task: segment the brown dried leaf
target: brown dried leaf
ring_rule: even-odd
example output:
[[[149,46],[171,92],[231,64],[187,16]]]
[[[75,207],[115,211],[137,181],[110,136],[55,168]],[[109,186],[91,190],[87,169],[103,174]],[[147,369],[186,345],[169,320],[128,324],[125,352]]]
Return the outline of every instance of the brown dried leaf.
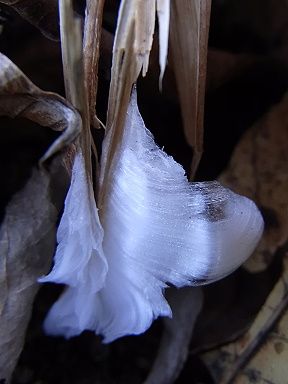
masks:
[[[235,383],[239,384],[250,383],[262,383],[281,384],[286,382],[287,372],[288,330],[287,321],[288,313],[287,309],[288,301],[288,292],[287,288],[288,280],[288,257],[286,253],[284,260],[284,270],[282,275],[268,297],[265,303],[250,328],[241,338],[234,342],[221,347],[219,350],[206,353],[203,357],[206,363],[210,369],[217,383],[222,384]],[[275,323],[281,318],[280,322],[276,328]]]
[[[16,0],[1,0],[0,2],[11,7],[17,12],[25,19],[38,28],[47,37],[53,40],[59,40],[58,19],[58,1],[56,0]]]
[[[207,88],[209,92],[214,91],[221,86],[227,83],[243,73],[243,72],[248,70],[251,66],[260,61],[264,59],[259,55],[255,55],[244,53],[233,53],[218,49],[213,48],[209,48],[208,52],[207,73]]]
[[[171,24],[170,31],[171,53],[172,61],[175,74],[180,101],[185,134],[188,144],[194,149],[193,160],[191,166],[190,178],[193,178],[201,157],[203,149],[203,121],[206,69],[208,38],[210,15],[211,0],[178,0],[171,2]]]
[[[55,230],[57,218],[57,211],[49,196],[50,179],[49,174],[36,169],[24,189],[15,195],[6,209],[6,214],[0,230],[1,259],[0,270],[0,376],[8,382],[21,351],[34,297],[37,290],[37,278],[48,270],[55,244]],[[58,130],[65,130],[63,134],[55,141],[42,158],[42,162],[47,159],[65,146],[71,143],[77,136],[81,129],[81,117],[66,100],[55,94],[41,91],[5,56],[0,53],[0,115],[6,115],[12,117],[24,117],[45,126]],[[59,171],[53,160],[49,171]],[[64,179],[62,173],[60,180]],[[63,187],[60,194],[64,193]]]
[[[235,384],[251,383],[258,384],[263,383],[282,384],[287,382],[288,334],[288,313],[287,309],[288,301],[288,293],[287,289],[288,277],[288,262],[287,253],[284,262],[284,270],[283,274],[269,296],[265,304],[251,327],[249,336],[253,339],[242,347],[240,361],[236,361],[236,365],[232,368],[238,373],[234,380]],[[234,371],[226,372],[229,381],[232,376]],[[238,369],[246,363],[248,364],[242,370]],[[257,353],[253,356],[253,352],[257,351],[259,349]]]
[[[44,171],[34,170],[33,174],[25,187],[14,196],[12,200],[6,208],[6,214],[0,229],[0,247],[1,251],[0,268],[0,379],[8,383],[11,378],[12,373],[22,349],[24,341],[26,328],[28,324],[32,308],[33,300],[38,289],[37,278],[47,273],[52,259],[55,243],[55,232],[57,217],[57,211],[49,196],[50,178]]]
[[[6,115],[12,117],[23,117],[33,121],[45,127],[49,127],[58,131],[64,131],[62,135],[54,142],[41,159],[42,162],[46,160],[65,147],[73,142],[80,132],[81,128],[81,118],[75,109],[64,99],[56,94],[42,91],[36,86],[22,73],[18,67],[14,64],[4,55],[0,53],[0,116]]]
[[[265,219],[266,229],[258,247],[253,256],[243,265],[251,272],[258,272],[266,268],[270,262],[276,250],[284,244],[288,238],[288,173],[287,169],[288,159],[287,145],[288,141],[288,95],[286,95],[281,102],[270,111],[250,130],[245,134],[237,147],[233,156],[229,167],[225,173],[221,176],[220,181],[227,185],[239,193],[247,196],[254,200],[262,209]]]
[[[287,118],[288,99],[287,94],[281,102],[270,111],[248,132],[242,138],[232,158],[229,168],[220,178],[222,182],[238,192],[253,198],[262,209],[265,216],[265,228],[264,235],[257,249],[245,266],[250,272],[258,272],[266,269],[277,252],[280,257],[287,251],[288,237],[288,173],[287,169],[288,159],[287,151],[288,133],[287,127],[288,123]],[[288,304],[287,286],[288,282],[288,264],[286,255],[283,260],[284,269],[282,274],[250,328],[240,339],[211,352],[204,354],[203,358],[210,369],[217,383],[225,384],[232,383],[262,383],[266,382],[277,384],[286,382],[287,374],[287,360],[285,351],[288,347],[287,311],[282,315]],[[275,323],[282,316],[279,326],[275,327]],[[264,346],[260,349],[265,337],[268,338]]]

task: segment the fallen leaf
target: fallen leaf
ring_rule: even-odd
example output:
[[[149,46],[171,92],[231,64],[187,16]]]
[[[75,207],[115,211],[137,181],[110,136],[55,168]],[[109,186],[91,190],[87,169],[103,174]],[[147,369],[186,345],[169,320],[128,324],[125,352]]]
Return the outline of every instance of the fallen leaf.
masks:
[[[243,137],[235,151],[228,168],[220,178],[223,183],[255,200],[262,209],[265,219],[265,227],[264,234],[255,252],[244,266],[250,273],[261,272],[267,268],[276,255],[283,257],[287,249],[288,235],[288,174],[287,170],[288,158],[287,152],[288,132],[287,128],[288,124],[287,115],[288,99],[286,94],[279,104],[275,106],[256,124]],[[285,352],[288,347],[287,341],[288,329],[286,325],[288,299],[287,288],[287,254],[283,259],[283,272],[249,329],[241,338],[235,341],[203,355],[203,359],[210,369],[217,383],[225,384],[230,383],[284,383],[287,376],[287,361]],[[280,323],[276,328],[275,323],[281,318]]]
[[[236,149],[232,158],[229,166],[225,172],[220,178],[221,182],[240,193],[253,199],[262,210],[265,220],[266,228],[261,241],[255,253],[244,265],[250,272],[259,272],[267,267],[274,255],[276,250],[284,244],[288,238],[288,202],[287,198],[288,194],[288,174],[287,170],[288,158],[287,146],[288,138],[288,116],[287,112],[288,108],[288,95],[286,95],[279,104],[274,107],[257,123],[243,137]]]
[[[59,36],[58,25],[58,4],[57,0],[39,0],[1,0],[0,2],[11,7],[17,12],[25,19],[38,28],[47,37],[54,40],[58,40]]]
[[[253,383],[268,383],[281,384],[286,382],[287,374],[288,332],[287,320],[288,314],[287,308],[288,302],[288,292],[287,288],[288,280],[288,260],[287,253],[283,260],[284,268],[283,273],[269,295],[265,303],[247,332],[235,342],[225,345],[218,350],[206,353],[203,357],[206,363],[210,369],[217,383],[221,384],[238,383],[236,384]],[[280,320],[279,325],[275,325]]]
[[[60,137],[54,142],[41,159],[43,162],[56,153],[73,142],[81,131],[81,120],[79,115],[75,109],[63,98],[55,93],[45,92],[40,89],[31,82],[11,60],[4,55],[0,53],[0,115],[12,117],[23,117],[33,121],[45,127],[49,127],[57,131],[64,131]]]
[[[8,384],[23,346],[26,328],[28,324],[32,308],[33,300],[38,289],[37,278],[48,271],[53,255],[55,244],[55,233],[57,217],[57,211],[50,198],[50,177],[48,173],[35,169],[30,179],[22,190],[16,194],[6,208],[6,213],[0,229],[0,245],[1,251],[0,268],[0,378]]]
[[[243,345],[241,352],[240,361],[235,360],[236,367],[232,366],[232,370],[228,373],[233,374],[234,367],[239,372],[234,379],[235,384],[252,383],[259,384],[261,383],[282,384],[287,382],[288,334],[288,313],[287,309],[288,303],[288,293],[287,289],[288,277],[288,259],[287,254],[284,260],[284,272],[272,291],[263,307],[249,331],[250,341]],[[249,360],[246,366],[243,365]]]
[[[57,210],[51,202],[50,191],[50,181],[51,172],[56,172],[55,159],[50,166],[50,174],[41,170],[35,170],[24,188],[13,196],[7,207],[0,231],[1,258],[0,269],[0,365],[0,378],[9,382],[13,370],[22,348],[26,329],[30,316],[33,300],[37,290],[37,277],[48,271],[55,245],[55,230],[57,218]],[[42,162],[47,159],[72,142],[77,136],[81,129],[81,119],[76,110],[63,98],[55,94],[41,91],[4,55],[0,53],[0,115],[15,117],[24,117],[44,126],[64,131],[43,156]],[[62,188],[60,194],[64,192],[66,188]],[[63,176],[57,176],[62,180]]]

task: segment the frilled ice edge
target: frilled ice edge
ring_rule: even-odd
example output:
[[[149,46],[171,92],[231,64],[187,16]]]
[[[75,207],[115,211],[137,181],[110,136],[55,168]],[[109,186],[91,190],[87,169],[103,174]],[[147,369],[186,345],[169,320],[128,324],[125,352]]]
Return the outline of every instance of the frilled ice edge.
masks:
[[[263,222],[261,215],[252,201],[223,187],[217,182],[188,183],[182,167],[157,147],[150,132],[146,129],[137,107],[136,91],[131,98],[126,120],[123,141],[115,156],[110,172],[108,194],[100,222],[91,187],[85,176],[84,161],[80,151],[75,157],[71,185],[65,203],[65,208],[58,231],[58,243],[53,270],[41,282],[66,283],[67,288],[50,310],[44,324],[47,334],[69,337],[79,334],[84,330],[91,330],[104,336],[104,342],[110,342],[124,335],[138,334],[144,332],[158,316],[171,316],[171,310],[162,293],[167,283],[178,286],[205,284],[221,278],[230,273],[246,260],[257,244],[262,234]],[[103,144],[102,165],[106,158],[109,135]]]

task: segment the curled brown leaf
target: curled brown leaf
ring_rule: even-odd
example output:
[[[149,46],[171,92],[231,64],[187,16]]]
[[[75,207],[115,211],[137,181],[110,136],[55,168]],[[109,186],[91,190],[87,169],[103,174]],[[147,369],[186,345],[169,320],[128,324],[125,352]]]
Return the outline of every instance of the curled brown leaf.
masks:
[[[31,120],[45,127],[49,127],[57,131],[63,131],[62,135],[54,142],[44,155],[41,160],[43,162],[74,141],[80,132],[81,128],[81,119],[78,113],[65,99],[54,93],[42,91],[29,80],[13,62],[4,55],[0,53],[0,116],[21,117]]]
[[[12,373],[22,349],[27,325],[30,317],[33,300],[37,291],[37,278],[46,273],[52,259],[55,243],[55,231],[58,212],[51,200],[50,192],[51,182],[55,179],[51,176],[57,171],[57,180],[63,180],[63,169],[56,158],[52,161],[49,174],[43,170],[34,170],[31,177],[24,188],[13,196],[6,209],[6,213],[0,229],[0,377],[0,381],[10,382]],[[74,141],[81,129],[82,123],[79,113],[64,99],[56,94],[43,91],[36,86],[4,55],[0,53],[0,116],[21,117],[31,120],[45,127],[60,131],[64,131],[45,153],[40,161],[44,161]],[[66,186],[61,185],[58,192],[58,196],[63,201]],[[58,174],[60,168],[61,175]]]
[[[11,7],[25,19],[38,28],[47,37],[54,40],[59,40],[58,21],[58,0],[48,0],[50,1],[42,0],[1,0],[0,2]]]

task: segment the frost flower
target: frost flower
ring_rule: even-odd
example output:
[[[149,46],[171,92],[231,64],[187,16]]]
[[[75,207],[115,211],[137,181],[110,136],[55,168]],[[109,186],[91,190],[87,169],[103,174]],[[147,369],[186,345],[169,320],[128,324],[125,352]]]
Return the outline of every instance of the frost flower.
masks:
[[[263,220],[255,204],[246,197],[240,196],[223,187],[217,182],[205,182],[189,183],[182,167],[156,145],[151,134],[146,128],[137,108],[136,93],[133,93],[127,113],[123,139],[115,155],[110,174],[105,203],[101,211],[97,211],[90,181],[86,179],[83,156],[80,151],[76,154],[70,189],[66,199],[64,212],[58,231],[58,243],[54,266],[49,275],[39,280],[67,284],[66,289],[48,313],[45,323],[46,332],[53,335],[75,336],[85,330],[91,330],[104,336],[104,342],[110,342],[124,335],[138,334],[144,332],[158,316],[171,316],[171,310],[163,295],[167,283],[180,287],[190,285],[206,284],[226,276],[243,263],[253,251],[261,236],[263,228]],[[105,160],[109,142],[109,133],[103,144],[102,164]]]

